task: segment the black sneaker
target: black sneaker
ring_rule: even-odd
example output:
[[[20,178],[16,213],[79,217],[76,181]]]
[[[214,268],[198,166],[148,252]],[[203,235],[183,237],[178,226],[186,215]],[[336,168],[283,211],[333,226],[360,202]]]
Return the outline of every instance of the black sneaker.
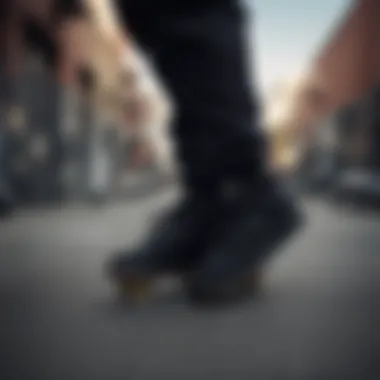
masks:
[[[185,275],[194,269],[220,222],[222,211],[220,204],[216,198],[202,197],[197,196],[187,199],[159,220],[145,242],[137,248],[122,252],[114,256],[107,265],[108,274],[128,293],[133,297],[133,293],[138,291],[151,281],[159,277],[167,275]]]
[[[228,199],[228,216],[213,243],[207,250],[199,264],[199,268],[193,276],[188,289],[190,298],[196,302],[221,302],[237,300],[241,297],[256,291],[262,277],[261,271],[262,265],[277,248],[293,235],[301,223],[301,215],[287,195],[288,194],[268,190],[268,192],[257,195],[254,188],[247,187],[242,189]]]

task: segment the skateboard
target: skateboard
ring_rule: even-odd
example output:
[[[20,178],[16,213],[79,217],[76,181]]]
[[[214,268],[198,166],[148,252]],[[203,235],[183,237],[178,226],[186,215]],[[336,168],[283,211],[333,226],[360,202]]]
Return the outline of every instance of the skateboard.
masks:
[[[258,268],[251,268],[221,289],[216,292],[211,292],[208,294],[199,294],[194,286],[192,274],[186,273],[173,273],[161,274],[156,276],[138,277],[111,278],[111,281],[116,289],[116,295],[122,301],[134,306],[142,305],[147,303],[159,294],[158,290],[160,282],[166,280],[178,282],[181,289],[188,298],[195,302],[208,303],[228,301],[239,298],[246,295],[254,295],[259,293],[264,282],[264,276],[265,272],[263,267]],[[178,289],[175,285],[173,288]]]
[[[129,304],[137,306],[148,302],[159,294],[163,283],[171,282],[178,282],[182,288],[186,287],[188,275],[184,273],[176,272],[168,272],[170,273],[165,273],[143,276],[127,276],[121,277],[113,276],[109,276],[112,285],[116,292],[116,296],[121,300]],[[171,286],[171,288],[178,288],[175,286]]]

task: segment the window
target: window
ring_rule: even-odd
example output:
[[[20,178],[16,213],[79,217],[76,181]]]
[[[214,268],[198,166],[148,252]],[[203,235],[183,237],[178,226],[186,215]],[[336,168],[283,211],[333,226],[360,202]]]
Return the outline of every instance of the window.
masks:
[[[79,68],[77,73],[78,77],[78,81],[82,90],[87,94],[90,94],[93,90],[95,86],[95,76],[91,68],[83,66]]]
[[[84,4],[83,6],[83,1],[79,0],[55,0],[53,4],[53,17],[58,19],[63,18],[71,17],[84,16],[86,11]]]
[[[50,66],[55,67],[57,63],[58,54],[57,47],[50,35],[48,31],[43,28],[43,26],[39,25],[37,21],[30,20],[26,20],[24,24],[24,36],[25,42],[28,48],[35,53],[34,55],[39,56],[42,61]]]

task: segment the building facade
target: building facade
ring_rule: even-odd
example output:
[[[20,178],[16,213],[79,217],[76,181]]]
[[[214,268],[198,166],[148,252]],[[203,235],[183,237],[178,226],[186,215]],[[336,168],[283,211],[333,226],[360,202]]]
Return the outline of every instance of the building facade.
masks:
[[[117,156],[120,132],[124,127],[123,77],[126,69],[123,63],[124,41],[120,30],[106,14],[106,1],[84,0],[39,0],[34,2],[23,0],[6,0],[2,5],[5,16],[0,19],[1,34],[0,91],[0,137],[5,141],[6,157],[0,170],[5,176],[19,199],[30,201],[56,199],[63,193],[69,197],[96,191],[105,193],[113,179],[109,179],[110,173],[116,173],[116,166],[120,160]]]
[[[298,106],[295,111],[305,126],[324,116],[328,115],[346,104],[360,100],[380,81],[380,45],[378,41],[380,34],[380,2],[376,0],[354,0],[346,13],[330,35],[326,43],[312,61],[309,70],[309,83],[306,83],[299,97]]]
[[[312,59],[302,76],[302,80],[292,83],[280,100],[285,112],[270,130],[271,139],[274,151],[273,156],[276,166],[284,166],[283,161],[295,161],[288,157],[298,157],[295,150],[313,140],[320,121],[328,117],[347,105],[358,103],[366,99],[376,85],[380,84],[380,45],[378,41],[380,34],[380,2],[376,0],[352,0],[346,11],[337,22],[325,42]],[[268,109],[272,111],[273,106]]]
[[[77,90],[83,89],[87,92],[91,92],[92,100],[106,108],[105,112],[122,118],[122,94],[120,80],[124,67],[122,63],[122,54],[124,42],[122,33],[111,16],[106,16],[107,6],[105,1],[85,0],[37,0],[32,2],[23,0],[4,0],[3,5],[6,16],[0,20],[1,36],[0,42],[1,66],[3,77],[10,81],[20,75],[31,62],[37,59],[48,71],[52,71],[60,84],[71,87]]]

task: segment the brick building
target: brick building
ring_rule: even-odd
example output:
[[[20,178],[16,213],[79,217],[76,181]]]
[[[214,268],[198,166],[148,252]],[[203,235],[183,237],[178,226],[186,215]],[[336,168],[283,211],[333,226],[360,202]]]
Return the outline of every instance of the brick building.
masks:
[[[92,100],[106,108],[105,113],[119,113],[119,119],[122,115],[122,91],[120,79],[123,75],[122,52],[124,42],[122,33],[118,29],[115,21],[107,13],[106,3],[93,0],[36,0],[32,2],[25,0],[7,0],[2,3],[4,17],[0,21],[1,36],[0,44],[2,76],[10,82],[14,79],[36,60],[48,70],[54,73],[59,83],[65,86],[88,91],[90,86]]]
[[[347,105],[360,102],[366,99],[376,85],[380,84],[380,45],[378,41],[380,34],[380,2],[376,0],[352,0],[348,5],[346,12],[337,21],[336,25],[311,61],[302,76],[302,80],[292,84],[281,101],[285,103],[286,116],[276,121],[274,128],[269,130],[273,148],[273,158],[276,166],[283,166],[284,157],[297,157],[299,142],[306,143],[312,141],[318,122],[329,116]],[[296,158],[292,158],[289,165],[292,166]],[[293,154],[284,154],[289,151]],[[272,107],[268,107],[270,112]]]
[[[345,105],[359,100],[368,94],[373,86],[380,82],[380,45],[378,41],[380,34],[380,2],[376,0],[354,0],[346,13],[329,36],[328,40],[312,61],[309,70],[309,80],[299,94],[298,106],[295,112],[302,125],[305,126],[312,123],[319,118],[327,115]]]
[[[6,76],[11,76],[19,74],[23,67],[28,64],[28,57],[33,54],[42,56],[44,63],[59,72],[61,67],[66,65],[66,60],[70,59],[68,55],[61,49],[62,38],[61,31],[67,29],[66,23],[81,19],[84,15],[84,9],[80,1],[68,1],[67,3],[50,0],[40,0],[33,2],[29,2],[20,0],[16,1],[7,0],[3,3],[4,11],[4,17],[1,21],[2,39],[0,48],[2,53],[2,65]]]

